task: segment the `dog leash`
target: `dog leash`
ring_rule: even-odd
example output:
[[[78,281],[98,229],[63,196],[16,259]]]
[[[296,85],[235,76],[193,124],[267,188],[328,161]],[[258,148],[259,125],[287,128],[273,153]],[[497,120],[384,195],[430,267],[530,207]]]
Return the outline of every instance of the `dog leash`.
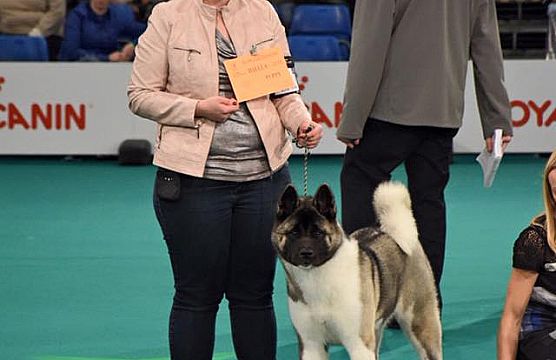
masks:
[[[295,139],[295,143],[298,148],[302,148],[304,149],[303,170],[303,194],[304,196],[308,196],[308,162],[310,154],[310,152],[307,146],[308,145],[302,146],[300,146],[297,140],[298,139]],[[311,131],[313,129],[310,125],[306,130],[305,132],[307,133]]]
[[[305,146],[304,149],[303,171],[303,192],[304,196],[308,196],[308,161],[310,153],[309,149]]]

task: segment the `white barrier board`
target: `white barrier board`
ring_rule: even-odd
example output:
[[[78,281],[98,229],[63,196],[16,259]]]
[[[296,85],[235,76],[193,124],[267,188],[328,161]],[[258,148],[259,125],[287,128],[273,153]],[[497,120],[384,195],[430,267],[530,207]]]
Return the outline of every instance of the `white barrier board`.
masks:
[[[62,154],[85,155],[105,155],[116,154],[119,145],[124,139],[139,138],[153,140],[155,135],[154,123],[137,117],[130,113],[127,106],[126,88],[131,68],[131,64],[89,63],[0,63],[0,154],[32,154],[47,155]],[[507,88],[512,102],[512,118],[515,128],[515,137],[507,151],[512,152],[552,152],[556,146],[556,61],[505,61],[505,67]],[[321,144],[313,153],[340,154],[344,152],[344,146],[335,139],[335,132],[341,113],[347,63],[333,63],[297,63],[297,69],[303,97],[311,112],[314,120],[320,122],[325,128],[325,136]],[[464,123],[455,140],[454,148],[457,153],[478,153],[484,147],[470,70],[468,77]]]

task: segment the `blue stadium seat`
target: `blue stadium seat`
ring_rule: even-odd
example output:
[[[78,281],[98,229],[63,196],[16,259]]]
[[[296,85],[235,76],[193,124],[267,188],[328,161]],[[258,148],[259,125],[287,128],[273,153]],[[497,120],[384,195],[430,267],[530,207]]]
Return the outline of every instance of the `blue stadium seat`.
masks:
[[[306,5],[299,5],[295,7],[291,24],[289,35],[331,35],[342,39],[351,40],[351,17],[348,5],[336,4],[327,4],[319,5],[308,4]]]
[[[42,37],[33,37],[22,35],[0,35],[0,61],[48,61],[48,50],[46,40]]]
[[[294,35],[288,37],[289,46],[294,60],[299,61],[344,61],[348,59],[348,55],[346,50],[342,48],[341,41],[337,38],[333,36],[323,35]]]

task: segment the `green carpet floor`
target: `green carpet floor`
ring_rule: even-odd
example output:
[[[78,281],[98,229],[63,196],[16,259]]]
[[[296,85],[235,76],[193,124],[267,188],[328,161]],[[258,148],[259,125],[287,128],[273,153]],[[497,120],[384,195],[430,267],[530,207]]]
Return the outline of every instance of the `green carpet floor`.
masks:
[[[86,159],[69,161],[53,158],[0,157],[0,359],[17,360],[168,359],[166,332],[172,293],[171,273],[164,243],[151,206],[154,167],[120,167],[115,161]],[[471,156],[456,156],[452,168],[452,177],[446,193],[448,206],[448,235],[446,266],[443,280],[444,308],[443,318],[445,359],[495,359],[495,335],[510,269],[512,244],[519,232],[541,208],[540,183],[545,159],[531,155],[508,155],[503,161],[492,189],[483,189],[480,169]],[[288,317],[283,271],[279,268],[276,284],[275,300],[279,333],[278,360],[297,360],[296,339]],[[328,182],[339,196],[340,156],[315,156],[310,159],[310,193],[321,183]],[[388,330],[383,340],[381,360],[417,359],[401,332]],[[235,360],[231,342],[227,309],[224,303],[218,317],[215,360]],[[293,157],[290,164],[295,185],[302,190],[302,157]],[[341,348],[331,348],[331,360],[349,359]],[[394,177],[404,179],[400,170]]]

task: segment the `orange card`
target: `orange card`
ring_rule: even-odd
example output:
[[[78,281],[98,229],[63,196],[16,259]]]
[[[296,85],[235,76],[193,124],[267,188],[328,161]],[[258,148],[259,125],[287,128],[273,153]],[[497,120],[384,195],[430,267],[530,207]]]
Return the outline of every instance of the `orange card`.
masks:
[[[229,77],[237,100],[241,102],[264,96],[290,88],[295,85],[288,69],[282,52],[280,48],[275,47],[261,50],[255,54],[244,55],[224,62],[225,67]]]

